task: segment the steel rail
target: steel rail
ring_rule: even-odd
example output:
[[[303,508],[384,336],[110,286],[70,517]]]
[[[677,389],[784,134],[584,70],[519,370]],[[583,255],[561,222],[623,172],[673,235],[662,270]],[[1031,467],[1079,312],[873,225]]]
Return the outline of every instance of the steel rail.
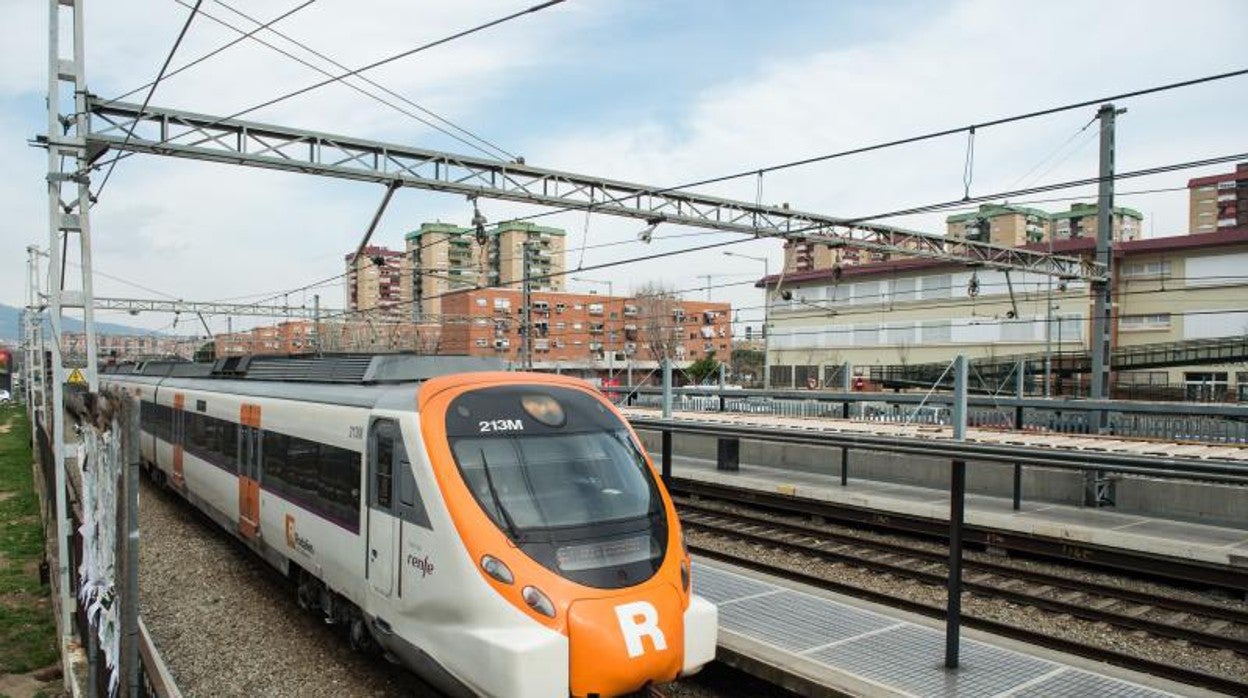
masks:
[[[1144,631],[1156,636],[1182,640],[1209,647],[1230,650],[1248,657],[1248,640],[1203,631],[1058,599],[1052,599],[1033,593],[1009,589],[967,579],[962,585],[965,591],[1014,603],[1134,630]],[[734,513],[716,512],[715,517],[730,520],[727,524],[708,521],[701,517],[681,517],[682,523],[689,527],[835,563],[842,563],[902,577],[939,587],[945,586],[948,580],[947,574],[910,568],[898,562],[874,560],[862,555],[769,536],[766,531],[746,531],[735,528],[730,521],[739,518]],[[1012,578],[1076,591],[1098,594],[1118,600],[1131,600],[1104,585],[1086,585],[1076,581],[996,565],[994,572]],[[749,517],[739,517],[742,523],[792,535],[832,538],[819,532],[787,530],[784,525]],[[880,550],[890,546],[844,536],[842,544]],[[1135,594],[1148,600],[1131,602],[1165,607],[1166,599],[1144,594]],[[1229,609],[1198,606],[1201,610],[1195,612],[1206,617]],[[929,555],[908,551],[899,553],[887,552],[925,560]],[[966,568],[988,571],[991,566],[967,561]],[[942,560],[947,559],[947,555],[932,555]]]
[[[1018,533],[969,524],[964,526],[964,539],[966,543],[1014,551],[1038,557],[1101,570],[1110,570],[1189,584],[1196,583],[1243,593],[1248,591],[1248,577],[1243,568],[1112,548],[1065,539]],[[866,527],[889,530],[945,541],[948,534],[948,520],[876,510],[795,496],[674,477],[668,483],[669,492],[714,498],[788,514],[806,514]]]
[[[1058,651],[1085,657],[1186,684],[1234,695],[1248,695],[1248,684],[1231,679],[1179,666],[1167,664],[1121,652],[1036,632],[1010,624],[971,616],[964,616],[962,622],[964,626]],[[691,542],[690,551],[702,557],[727,563],[818,588],[858,598],[932,618],[944,620],[945,609],[852,585],[809,573],[770,564],[751,558],[722,551]]]
[[[1029,582],[1105,596],[1111,596],[1127,602],[1220,619],[1248,626],[1248,611],[1228,607],[1221,605],[1157,595],[1112,585],[1071,579],[1053,574],[979,560],[965,560],[965,568],[1000,575],[1007,575]],[[907,555],[943,565],[948,561],[947,553],[895,542],[868,540],[813,525],[789,521],[780,521],[739,511],[725,511],[690,500],[676,499],[677,507],[682,512],[681,522],[688,521],[683,513],[691,510],[701,515],[722,517],[763,526],[770,526],[792,534],[813,536],[849,545],[868,547],[899,555]]]

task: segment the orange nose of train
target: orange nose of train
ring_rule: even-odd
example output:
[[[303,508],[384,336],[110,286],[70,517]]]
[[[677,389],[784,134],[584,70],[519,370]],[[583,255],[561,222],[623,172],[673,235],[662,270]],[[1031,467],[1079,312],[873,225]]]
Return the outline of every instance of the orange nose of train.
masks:
[[[684,642],[681,595],[665,582],[648,586],[645,593],[574,601],[568,611],[570,658],[570,688],[573,696],[611,696],[637,691],[648,683],[659,683],[675,679],[682,667]]]

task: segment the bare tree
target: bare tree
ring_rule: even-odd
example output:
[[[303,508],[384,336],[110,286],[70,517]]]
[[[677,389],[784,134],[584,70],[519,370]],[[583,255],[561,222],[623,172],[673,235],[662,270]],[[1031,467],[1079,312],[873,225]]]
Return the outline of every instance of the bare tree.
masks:
[[[679,311],[680,303],[674,289],[659,282],[647,282],[634,292],[640,323],[640,334],[639,339],[643,349],[656,361],[666,358],[675,358],[677,354],[677,347],[681,345],[684,318]]]
[[[897,344],[897,351],[899,364],[904,368],[908,366],[911,353],[913,347],[910,341],[903,339]]]

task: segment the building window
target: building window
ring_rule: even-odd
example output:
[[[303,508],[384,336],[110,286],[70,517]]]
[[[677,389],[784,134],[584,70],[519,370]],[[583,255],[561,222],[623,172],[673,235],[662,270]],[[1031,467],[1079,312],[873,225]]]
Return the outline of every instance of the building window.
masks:
[[[1172,272],[1172,262],[1167,260],[1165,261],[1141,262],[1127,264],[1122,267],[1122,276],[1125,278],[1140,277],[1150,277],[1169,276]]]
[[[1125,315],[1120,317],[1120,323],[1119,328],[1124,331],[1140,331],[1168,329],[1171,324],[1171,314],[1167,313],[1153,314]]]
[[[1118,381],[1123,384],[1130,385],[1141,385],[1164,386],[1168,385],[1169,380],[1167,371],[1132,371],[1119,374]]]
[[[893,297],[896,302],[905,302],[917,300],[916,287],[916,280],[913,278],[901,278],[893,280]]]
[[[1226,398],[1228,387],[1228,372],[1184,372],[1184,385],[1185,399],[1192,401],[1220,401]]]
[[[921,296],[923,300],[942,299],[951,297],[952,291],[952,279],[951,275],[937,275],[937,276],[922,277],[922,287]]]

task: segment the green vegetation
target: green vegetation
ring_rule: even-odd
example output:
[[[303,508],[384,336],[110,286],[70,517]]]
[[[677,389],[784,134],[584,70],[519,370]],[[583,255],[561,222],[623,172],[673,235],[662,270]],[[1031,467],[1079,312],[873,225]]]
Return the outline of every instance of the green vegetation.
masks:
[[[711,351],[705,356],[693,362],[689,367],[685,369],[686,374],[697,384],[701,384],[718,377],[720,363],[715,357],[715,352]]]
[[[0,407],[0,675],[27,672],[54,663],[57,659],[55,622],[48,589],[40,584],[39,566],[43,556],[44,537],[39,518],[39,507],[32,479],[29,423],[21,406]]]

